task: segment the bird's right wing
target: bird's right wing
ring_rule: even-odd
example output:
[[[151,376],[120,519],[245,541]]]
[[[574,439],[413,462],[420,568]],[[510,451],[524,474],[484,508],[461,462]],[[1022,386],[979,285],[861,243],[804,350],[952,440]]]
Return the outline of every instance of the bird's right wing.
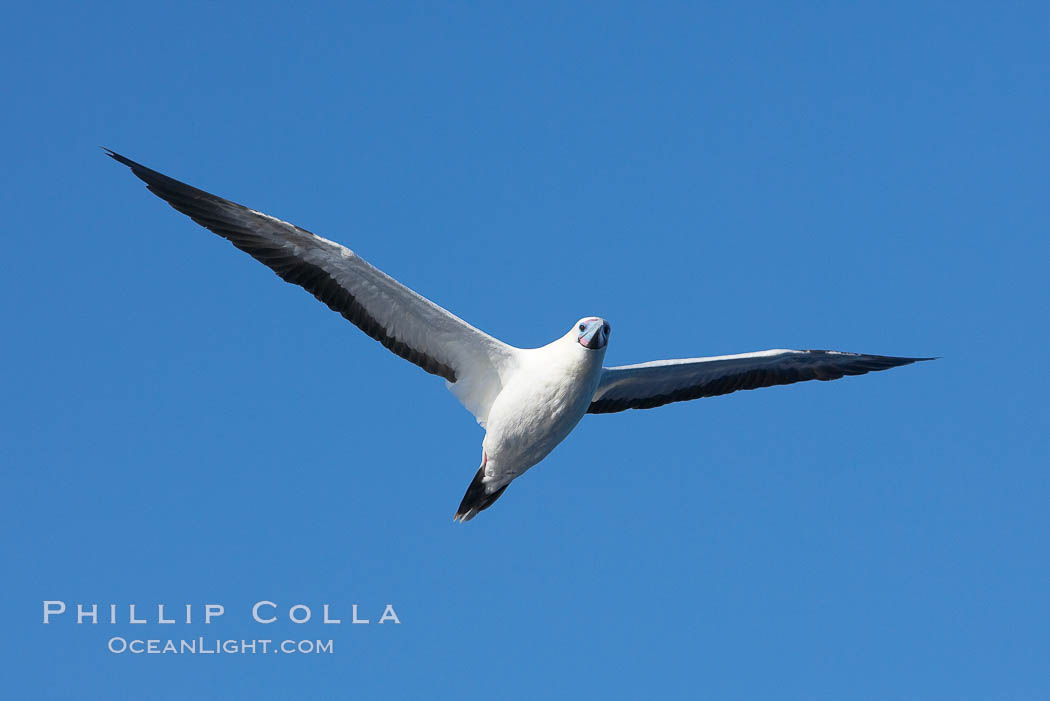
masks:
[[[446,380],[450,390],[484,426],[489,409],[507,377],[516,367],[517,349],[487,335],[369,264],[349,249],[296,226],[184,184],[108,150],[110,156],[127,167],[148,186],[149,190],[197,223],[224,238],[270,268],[285,281],[299,285],[397,355]]]
[[[609,413],[632,409],[654,408],[669,403],[725,394],[736,391],[810,380],[832,380],[848,375],[858,375],[931,359],[882,356],[823,350],[794,350],[779,349],[744,354],[701,358],[666,360],[603,369],[602,375],[588,413]]]

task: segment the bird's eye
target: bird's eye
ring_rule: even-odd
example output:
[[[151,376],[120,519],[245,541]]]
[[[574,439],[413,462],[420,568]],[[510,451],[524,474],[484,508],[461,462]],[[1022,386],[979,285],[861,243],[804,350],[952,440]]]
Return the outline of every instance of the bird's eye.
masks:
[[[579,330],[583,333],[586,329],[586,325],[583,323],[582,322],[579,326]]]
[[[609,334],[611,330],[611,328],[607,323],[604,327],[604,332],[607,334]]]

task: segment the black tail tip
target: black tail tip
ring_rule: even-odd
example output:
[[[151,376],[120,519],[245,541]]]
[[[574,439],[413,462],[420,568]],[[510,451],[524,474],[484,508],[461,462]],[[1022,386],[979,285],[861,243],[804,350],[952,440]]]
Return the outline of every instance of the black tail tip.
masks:
[[[484,474],[484,465],[477,472],[471,483],[468,487],[454,517],[454,521],[466,522],[472,519],[480,512],[490,507],[503,493],[509,485],[505,485],[493,492],[488,493],[483,482]]]

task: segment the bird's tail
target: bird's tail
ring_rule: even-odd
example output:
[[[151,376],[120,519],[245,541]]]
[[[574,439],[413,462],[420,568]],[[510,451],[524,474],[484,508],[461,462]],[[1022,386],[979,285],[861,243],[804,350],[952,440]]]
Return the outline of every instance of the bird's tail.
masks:
[[[492,492],[488,492],[483,482],[485,466],[484,461],[467,489],[455,516],[454,521],[466,522],[470,520],[480,512],[493,504],[505,491],[509,483]]]

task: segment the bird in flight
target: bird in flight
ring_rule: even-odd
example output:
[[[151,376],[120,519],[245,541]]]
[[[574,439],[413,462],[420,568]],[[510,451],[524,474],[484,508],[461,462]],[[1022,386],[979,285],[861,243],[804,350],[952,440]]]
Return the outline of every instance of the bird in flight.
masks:
[[[770,350],[734,355],[664,360],[614,367],[602,366],[611,333],[610,323],[596,315],[581,318],[561,337],[539,348],[515,348],[477,329],[369,264],[348,248],[296,226],[190,186],[106,149],[106,154],[126,166],[158,197],[273,270],[282,280],[299,285],[397,355],[446,380],[446,385],[485,429],[481,463],[453,518],[465,523],[494,503],[514,479],[546,457],[573,429],[586,413],[598,414],[657,407],[668,403],[808,380],[831,380],[933,359],[873,355],[823,350]]]

